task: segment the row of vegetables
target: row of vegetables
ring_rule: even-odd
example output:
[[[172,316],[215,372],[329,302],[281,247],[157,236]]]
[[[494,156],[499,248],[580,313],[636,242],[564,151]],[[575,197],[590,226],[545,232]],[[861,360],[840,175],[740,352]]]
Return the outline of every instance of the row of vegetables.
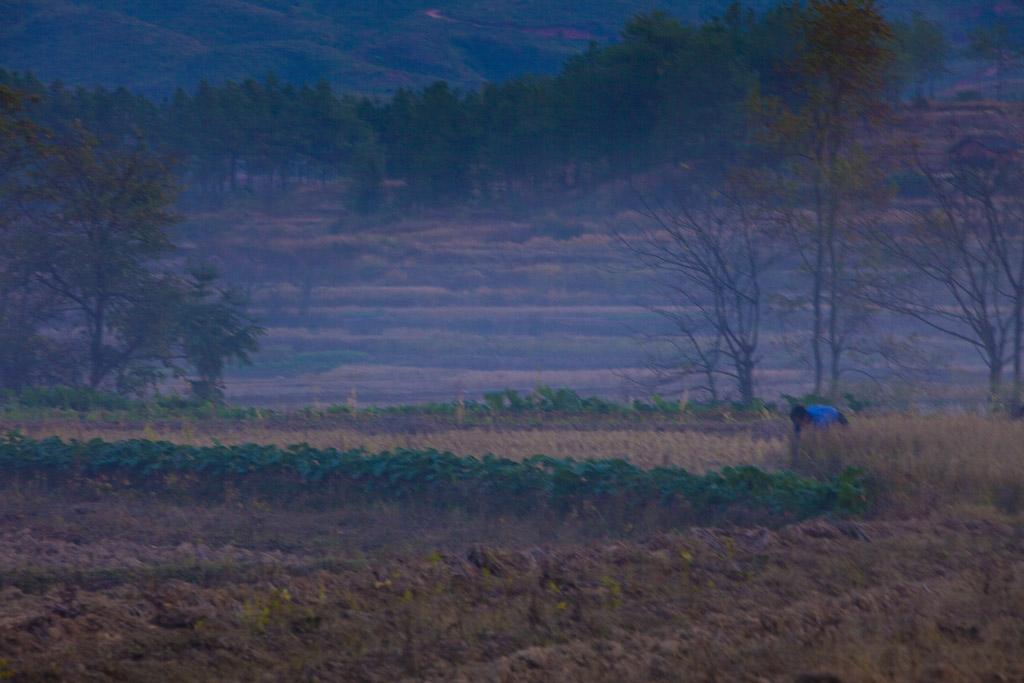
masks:
[[[620,404],[593,396],[585,397],[568,388],[554,388],[538,383],[532,391],[523,394],[511,389],[484,393],[482,402],[470,400],[387,406],[335,404],[324,407],[307,407],[291,412],[202,402],[173,395],[154,395],[143,401],[119,394],[86,387],[69,387],[63,386],[0,390],[0,414],[22,419],[71,415],[91,421],[142,421],[172,419],[218,419],[236,422],[254,421],[284,422],[298,420],[321,421],[355,416],[424,416],[469,420],[499,417],[511,418],[540,413],[595,417],[608,416],[645,419],[652,416],[678,416],[683,414],[706,417],[725,415],[750,418],[763,417],[775,407],[758,399],[749,404],[715,401],[691,401],[666,400],[656,396]]]
[[[425,499],[448,503],[475,500],[514,506],[546,505],[556,507],[608,504],[632,508],[654,504],[696,513],[718,513],[737,507],[797,518],[826,514],[857,516],[868,512],[870,497],[869,474],[861,468],[851,468],[820,481],[786,471],[766,471],[753,466],[728,467],[698,475],[676,467],[639,468],[624,459],[595,460],[555,459],[540,454],[519,462],[486,454],[481,458],[460,456],[431,449],[370,453],[362,449],[316,449],[304,443],[285,447],[258,444],[195,446],[140,439],[112,442],[29,438],[13,431],[0,439],[0,476],[43,475],[65,481],[114,474],[135,484],[166,484],[169,474],[186,474],[201,482],[273,481],[283,491],[307,491],[328,485],[351,495]]]

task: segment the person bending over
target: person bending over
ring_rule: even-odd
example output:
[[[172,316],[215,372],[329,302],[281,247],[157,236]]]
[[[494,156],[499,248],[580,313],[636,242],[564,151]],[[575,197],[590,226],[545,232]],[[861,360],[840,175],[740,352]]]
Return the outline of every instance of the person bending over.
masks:
[[[810,426],[821,429],[827,428],[835,424],[844,425],[849,423],[840,411],[830,405],[813,405],[805,407],[798,404],[793,407],[790,414],[790,418],[793,424],[795,434],[799,435],[803,427]]]

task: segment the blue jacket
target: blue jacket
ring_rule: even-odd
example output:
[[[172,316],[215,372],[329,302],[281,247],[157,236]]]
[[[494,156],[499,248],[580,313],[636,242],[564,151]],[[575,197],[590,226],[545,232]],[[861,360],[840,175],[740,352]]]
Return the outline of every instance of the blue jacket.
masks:
[[[834,424],[840,423],[845,424],[846,420],[838,410],[831,406],[818,404],[805,407],[812,425],[817,428],[827,428]],[[796,432],[800,433],[800,425],[795,423],[794,427]]]

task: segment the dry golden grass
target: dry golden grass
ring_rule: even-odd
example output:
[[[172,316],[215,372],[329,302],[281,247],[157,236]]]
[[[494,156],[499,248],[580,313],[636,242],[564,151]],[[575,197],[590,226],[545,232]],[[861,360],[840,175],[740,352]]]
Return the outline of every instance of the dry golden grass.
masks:
[[[1024,509],[1024,422],[977,415],[892,415],[853,420],[848,428],[808,435],[790,466],[810,474],[828,474],[850,465],[866,466],[875,476],[879,487],[881,515],[905,517],[928,515],[932,511],[949,512],[957,508],[992,507],[1011,515]]]
[[[465,456],[482,456],[488,453],[518,461],[539,453],[557,458],[596,459],[625,458],[639,467],[678,466],[698,473],[729,465],[746,464],[768,467],[777,462],[788,446],[783,436],[754,438],[744,431],[722,434],[699,431],[670,431],[650,429],[582,430],[561,427],[534,429],[492,429],[475,427],[414,434],[368,434],[354,428],[285,428],[256,425],[228,426],[215,431],[201,424],[169,427],[126,427],[77,423],[54,422],[30,425],[20,428],[26,435],[37,438],[56,435],[62,438],[115,440],[135,438],[157,439],[193,445],[211,445],[215,440],[226,445],[248,443],[288,445],[304,442],[314,447],[346,449],[362,447],[371,452],[432,448]]]

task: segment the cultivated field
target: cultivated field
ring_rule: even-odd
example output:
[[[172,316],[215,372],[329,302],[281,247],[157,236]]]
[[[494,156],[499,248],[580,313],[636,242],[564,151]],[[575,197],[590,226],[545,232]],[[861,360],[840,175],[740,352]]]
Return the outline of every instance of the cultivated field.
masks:
[[[780,681],[1024,681],[1024,423],[976,416],[887,416],[855,418],[848,429],[814,436],[791,452],[785,423],[777,418],[742,422],[624,421],[566,416],[463,427],[441,418],[385,421],[350,415],[270,424],[187,421],[142,424],[21,418],[16,426],[29,436],[169,439],[183,444],[306,443],[316,447],[431,448],[478,456],[488,451],[516,461],[538,452],[561,457],[628,458],[642,469],[679,465],[699,472],[748,463],[823,480],[852,464],[868,469],[866,514],[801,518],[789,512],[733,508],[698,518],[674,517],[657,507],[586,504],[501,510],[460,505],[430,495],[329,497],[329,484],[292,498],[252,484],[252,475],[171,477],[155,487],[136,477],[110,473],[73,479],[4,470],[0,557],[0,675],[11,680],[632,681],[667,680]]]

